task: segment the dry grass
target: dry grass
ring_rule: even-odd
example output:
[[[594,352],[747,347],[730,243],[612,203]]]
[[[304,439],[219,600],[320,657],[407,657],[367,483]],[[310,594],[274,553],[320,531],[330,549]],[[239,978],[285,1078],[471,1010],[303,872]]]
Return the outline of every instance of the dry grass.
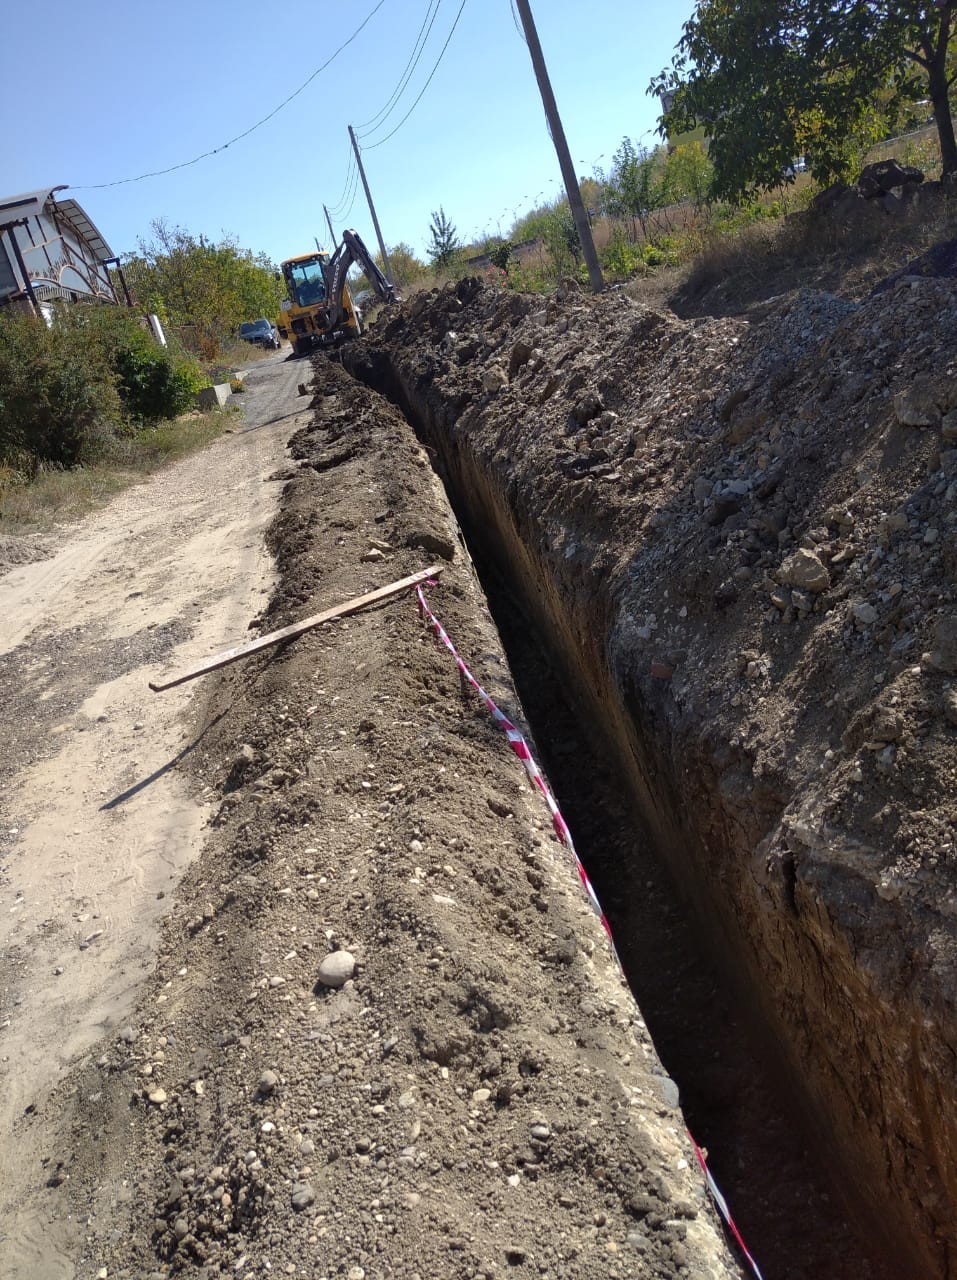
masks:
[[[0,531],[10,534],[49,528],[59,523],[76,519],[102,505],[117,492],[138,482],[168,463],[204,448],[231,426],[235,411],[228,409],[204,413],[193,412],[178,419],[138,432],[132,437],[118,441],[107,457],[91,465],[67,470],[42,470],[30,480],[0,466]]]
[[[891,216],[875,205],[866,205],[852,220],[815,215],[805,209],[816,187],[809,175],[801,174],[793,185],[776,194],[786,216],[760,220],[744,226],[674,228],[688,258],[678,267],[662,267],[630,281],[627,293],[651,306],[669,306],[681,316],[738,314],[773,297],[803,287],[839,292],[850,297],[863,297],[878,283],[935,243],[957,236],[957,201],[925,195]],[[867,163],[890,158],[920,167],[930,179],[939,175],[940,162],[934,127],[930,126],[872,149]]]
[[[957,201],[938,197],[919,200],[892,216],[874,205],[865,205],[858,217],[844,220],[808,212],[751,225],[731,235],[713,236],[690,263],[681,268],[659,271],[654,278],[633,280],[626,291],[632,296],[651,305],[668,304],[681,316],[739,314],[767,299],[803,287],[839,292],[848,297],[864,297],[882,280],[934,244],[957,236]]]

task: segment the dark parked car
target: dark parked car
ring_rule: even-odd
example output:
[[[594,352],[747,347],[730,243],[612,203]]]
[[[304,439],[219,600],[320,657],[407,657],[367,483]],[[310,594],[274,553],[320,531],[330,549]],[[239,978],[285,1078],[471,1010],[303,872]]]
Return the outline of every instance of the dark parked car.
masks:
[[[268,319],[262,318],[252,322],[245,322],[240,325],[239,335],[241,339],[267,349],[280,349],[280,338],[278,330]]]

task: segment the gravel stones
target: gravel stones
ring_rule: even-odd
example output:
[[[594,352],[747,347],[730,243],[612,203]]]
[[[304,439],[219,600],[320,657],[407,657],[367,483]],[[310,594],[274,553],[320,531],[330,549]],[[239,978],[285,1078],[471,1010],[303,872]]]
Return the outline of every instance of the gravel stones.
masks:
[[[319,966],[318,979],[323,986],[334,989],[340,988],[354,976],[356,965],[355,957],[348,951],[341,950],[332,952],[325,957]]]

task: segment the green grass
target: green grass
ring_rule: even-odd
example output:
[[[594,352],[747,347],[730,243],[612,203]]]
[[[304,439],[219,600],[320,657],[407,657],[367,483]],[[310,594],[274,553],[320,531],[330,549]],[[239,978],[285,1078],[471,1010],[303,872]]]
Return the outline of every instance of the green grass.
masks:
[[[139,482],[163,466],[204,448],[234,424],[236,414],[233,408],[203,413],[193,412],[172,421],[162,423],[118,440],[103,457],[90,465],[68,469],[43,468],[32,479],[0,464],[0,531],[13,534],[47,528],[59,523],[76,519],[107,502],[114,494]]]

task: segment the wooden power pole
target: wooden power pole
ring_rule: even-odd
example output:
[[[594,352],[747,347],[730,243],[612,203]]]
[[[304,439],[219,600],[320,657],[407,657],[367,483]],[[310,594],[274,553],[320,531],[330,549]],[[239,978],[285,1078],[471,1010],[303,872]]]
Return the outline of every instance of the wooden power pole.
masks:
[[[352,144],[358,168],[364,189],[382,257],[385,275],[391,279],[391,269],[387,253],[373,202],[362,163],[360,152],[353,128],[350,124],[348,130]]]
[[[528,0],[515,0],[524,30],[533,66],[538,83],[548,124],[558,157],[567,195],[584,256],[593,292],[601,292],[605,286],[575,171],[563,129]]]
[[[336,246],[337,240],[329,212],[328,208],[323,204],[324,211],[331,238],[331,245],[330,252],[334,251]]]

